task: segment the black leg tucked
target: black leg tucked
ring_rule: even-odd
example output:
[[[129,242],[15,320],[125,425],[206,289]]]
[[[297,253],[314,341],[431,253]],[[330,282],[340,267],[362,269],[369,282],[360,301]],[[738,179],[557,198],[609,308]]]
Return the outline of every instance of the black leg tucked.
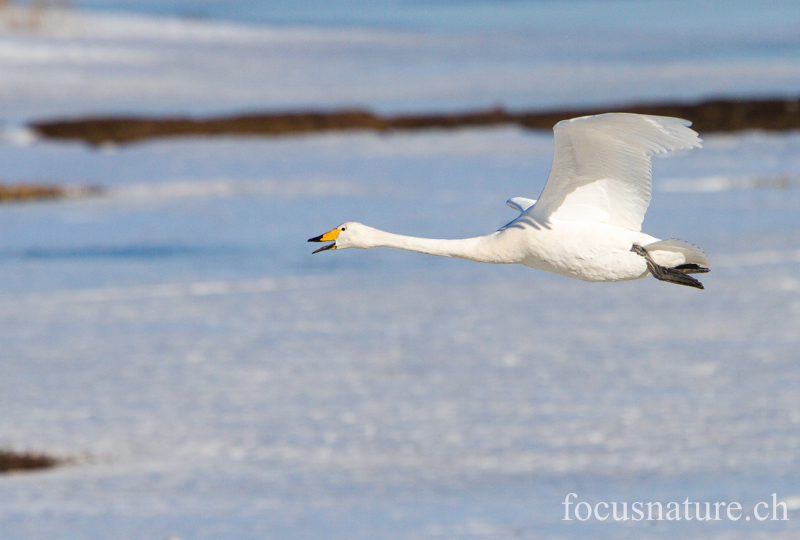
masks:
[[[674,269],[682,272],[685,274],[708,273],[710,271],[709,268],[702,267],[696,264],[692,263],[684,264],[675,267]]]
[[[630,250],[645,258],[649,271],[655,278],[659,280],[697,288],[704,289],[702,283],[687,274],[694,273],[704,273],[710,271],[695,264],[687,264],[674,268],[670,268],[659,265],[655,263],[648,252],[641,246],[634,244]]]

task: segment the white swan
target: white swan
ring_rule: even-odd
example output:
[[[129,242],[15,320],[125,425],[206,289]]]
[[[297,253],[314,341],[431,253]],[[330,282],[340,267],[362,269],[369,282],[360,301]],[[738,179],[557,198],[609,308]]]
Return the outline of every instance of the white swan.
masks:
[[[640,279],[650,274],[658,279],[702,289],[702,284],[688,274],[708,272],[709,260],[700,248],[678,239],[660,240],[639,231],[651,197],[651,155],[702,146],[698,134],[689,128],[690,122],[676,118],[619,113],[611,113],[562,121],[555,126],[555,155],[550,175],[538,201],[520,197],[509,200],[507,204],[522,214],[500,230],[485,236],[454,240],[417,238],[388,233],[354,222],[348,222],[308,242],[334,242],[313,252],[336,249],[385,247],[494,264],[521,264],[537,269],[592,282],[608,282]]]

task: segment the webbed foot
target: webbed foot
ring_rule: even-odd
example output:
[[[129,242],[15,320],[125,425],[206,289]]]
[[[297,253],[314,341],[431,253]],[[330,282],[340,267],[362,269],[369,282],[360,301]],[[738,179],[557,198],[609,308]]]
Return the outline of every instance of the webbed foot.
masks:
[[[700,289],[704,289],[703,283],[687,274],[700,273],[705,273],[710,270],[695,264],[685,264],[672,268],[659,265],[655,263],[649,253],[641,246],[634,244],[631,249],[631,251],[645,258],[648,269],[653,276],[659,280],[696,288]]]

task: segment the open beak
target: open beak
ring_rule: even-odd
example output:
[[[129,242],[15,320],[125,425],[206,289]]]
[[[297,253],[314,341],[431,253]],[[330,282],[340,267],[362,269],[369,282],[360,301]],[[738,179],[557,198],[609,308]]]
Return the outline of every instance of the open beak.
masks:
[[[312,254],[315,254],[327,250],[336,249],[335,241],[341,231],[338,229],[334,229],[324,234],[310,239],[309,238],[308,242],[334,242],[334,243],[324,246],[314,251]]]

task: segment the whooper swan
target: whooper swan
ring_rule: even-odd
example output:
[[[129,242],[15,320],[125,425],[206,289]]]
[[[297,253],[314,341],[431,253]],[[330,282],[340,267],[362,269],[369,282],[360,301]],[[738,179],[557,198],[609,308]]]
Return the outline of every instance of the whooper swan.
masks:
[[[497,231],[485,236],[453,240],[418,238],[389,233],[354,222],[347,222],[308,242],[334,242],[313,252],[349,248],[365,249],[383,247],[494,264],[517,264],[591,282],[609,282],[641,279],[649,274],[660,280],[703,289],[703,285],[689,274],[708,272],[709,260],[700,248],[678,239],[661,240],[641,232],[641,225],[651,198],[651,155],[702,146],[698,134],[689,128],[690,122],[676,118],[620,113],[609,113],[562,121],[555,125],[555,153],[551,172],[539,199],[513,198],[506,203],[521,213],[518,217]]]

